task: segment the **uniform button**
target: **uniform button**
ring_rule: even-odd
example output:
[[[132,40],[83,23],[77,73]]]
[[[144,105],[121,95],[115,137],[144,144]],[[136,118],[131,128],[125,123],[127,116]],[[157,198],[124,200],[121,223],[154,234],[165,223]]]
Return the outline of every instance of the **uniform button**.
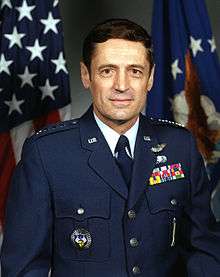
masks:
[[[138,266],[134,266],[132,269],[133,274],[136,275],[140,274],[141,272],[139,267]]]
[[[129,209],[128,214],[129,219],[134,219],[136,216],[136,214],[134,210],[130,210]]]
[[[78,208],[77,213],[79,215],[83,215],[85,211],[83,208]]]
[[[137,238],[131,238],[130,241],[130,246],[135,247],[137,247],[139,244],[139,240],[138,242]]]
[[[173,199],[170,201],[171,205],[176,206],[177,204],[177,200],[175,199]]]

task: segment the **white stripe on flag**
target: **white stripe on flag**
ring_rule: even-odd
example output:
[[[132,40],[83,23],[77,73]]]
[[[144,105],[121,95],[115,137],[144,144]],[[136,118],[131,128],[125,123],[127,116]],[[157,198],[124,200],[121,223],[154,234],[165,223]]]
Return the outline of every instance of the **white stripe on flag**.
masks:
[[[10,131],[12,141],[14,156],[17,164],[19,160],[20,160],[22,148],[24,142],[26,138],[30,136],[30,135],[33,131],[33,125],[32,121],[28,121],[14,128]]]
[[[71,104],[68,105],[60,109],[59,110],[60,120],[63,121],[71,119]]]

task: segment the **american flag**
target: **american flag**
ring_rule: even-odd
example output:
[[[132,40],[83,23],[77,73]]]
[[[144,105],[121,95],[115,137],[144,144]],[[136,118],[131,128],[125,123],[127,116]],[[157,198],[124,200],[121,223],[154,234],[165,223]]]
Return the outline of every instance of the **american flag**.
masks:
[[[63,34],[58,5],[58,0],[2,0],[0,3],[0,75],[0,222],[4,221],[5,204],[8,192],[10,181],[15,165],[19,161],[22,147],[24,141],[33,131],[43,127],[46,124],[68,119],[70,118],[70,99],[69,78],[64,55],[63,38]]]
[[[207,162],[213,186],[211,190],[220,182],[220,67],[216,49],[215,40],[212,33],[207,10],[204,0],[154,0],[154,6],[152,22],[152,32],[153,44],[156,67],[154,86],[148,98],[147,114],[153,117],[174,120],[187,126],[197,138],[198,145],[200,150]],[[218,209],[220,210],[220,200]]]

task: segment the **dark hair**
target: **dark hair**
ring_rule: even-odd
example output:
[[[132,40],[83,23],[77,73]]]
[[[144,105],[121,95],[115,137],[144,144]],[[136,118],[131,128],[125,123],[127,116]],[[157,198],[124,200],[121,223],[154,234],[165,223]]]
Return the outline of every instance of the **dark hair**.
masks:
[[[85,39],[83,45],[83,51],[82,56],[84,64],[87,66],[88,70],[90,70],[92,55],[94,54],[96,43],[100,43],[105,42],[110,39],[123,39],[131,41],[140,42],[144,45],[147,51],[147,58],[150,63],[151,69],[153,65],[153,55],[151,41],[151,37],[144,28],[137,24],[129,20],[125,19],[109,19],[95,26],[89,33]]]

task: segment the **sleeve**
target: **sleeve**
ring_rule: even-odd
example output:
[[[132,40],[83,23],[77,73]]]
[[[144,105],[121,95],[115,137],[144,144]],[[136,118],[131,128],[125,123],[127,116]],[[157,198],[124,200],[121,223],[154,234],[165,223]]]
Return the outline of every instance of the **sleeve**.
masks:
[[[26,141],[23,151],[21,160],[15,170],[8,199],[6,213],[6,218],[1,256],[2,277],[47,277],[50,266],[52,242],[52,214],[49,185],[44,171],[39,153],[36,143],[33,141],[30,143]]]
[[[195,139],[191,138],[191,169],[190,177],[191,181],[190,188],[190,202],[186,209],[186,225],[184,229],[185,233],[185,242],[184,240],[185,255],[187,267],[187,277],[220,277],[220,231],[210,207],[210,186],[203,160],[196,147]]]

